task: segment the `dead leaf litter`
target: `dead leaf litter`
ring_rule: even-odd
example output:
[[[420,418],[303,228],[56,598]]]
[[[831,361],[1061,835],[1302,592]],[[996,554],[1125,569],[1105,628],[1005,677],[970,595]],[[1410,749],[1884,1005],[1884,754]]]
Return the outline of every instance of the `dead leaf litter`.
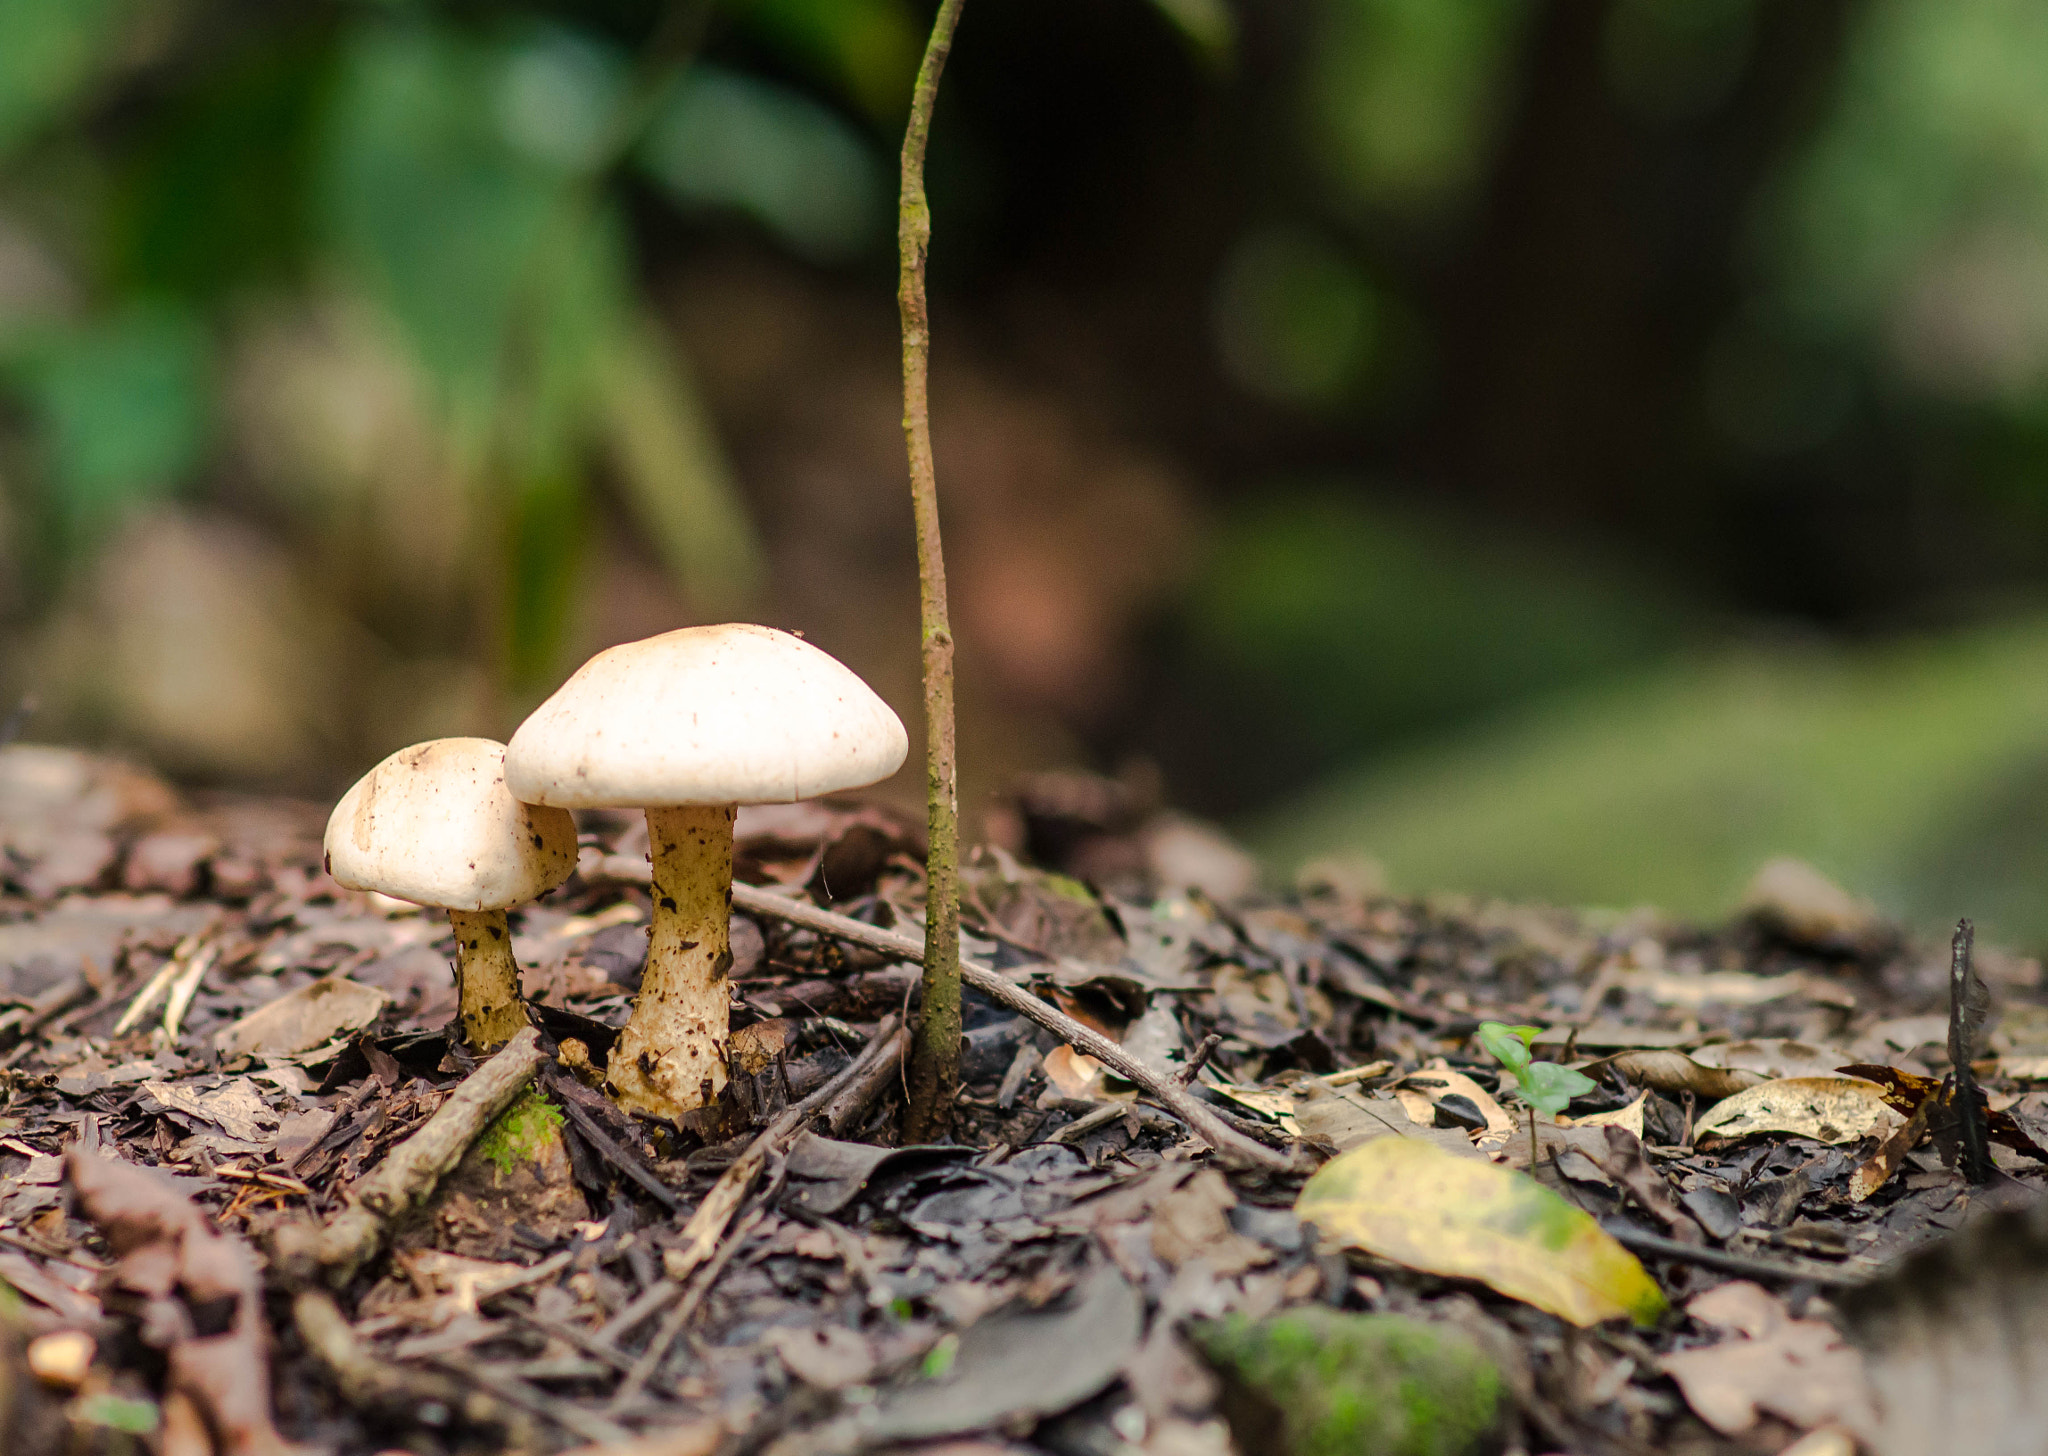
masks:
[[[1019,791],[1017,842],[964,868],[965,951],[992,977],[969,1000],[962,1090],[946,1142],[902,1146],[900,1059],[917,973],[879,932],[920,935],[920,826],[879,806],[814,802],[740,814],[739,877],[793,899],[734,917],[731,1084],[719,1103],[671,1128],[620,1115],[598,1076],[639,986],[648,924],[644,825],[625,814],[584,814],[578,875],[512,921],[536,1030],[481,1066],[444,1036],[457,1008],[446,922],[333,884],[320,870],[321,806],[180,794],[142,770],[60,749],[0,749],[0,1450],[212,1456],[532,1451],[693,1456],[900,1449],[1229,1455],[1369,1436],[1384,1449],[1747,1452],[1785,1447],[1902,1449],[1920,1359],[1946,1358],[1925,1269],[1993,1219],[2007,1245],[2038,1247],[2048,996],[2035,961],[1916,943],[1800,866],[1771,866],[1741,919],[1717,928],[1520,906],[1360,895],[1339,875],[1224,900],[1159,878],[1141,825],[1037,825],[1081,801]],[[1532,1028],[1532,1055],[1584,1071],[1597,1089],[1536,1122],[1475,1035],[1485,1019]],[[1322,1399],[1301,1349],[1416,1371],[1434,1415]],[[1021,988],[1105,1039],[1092,1054],[1045,1031]]]

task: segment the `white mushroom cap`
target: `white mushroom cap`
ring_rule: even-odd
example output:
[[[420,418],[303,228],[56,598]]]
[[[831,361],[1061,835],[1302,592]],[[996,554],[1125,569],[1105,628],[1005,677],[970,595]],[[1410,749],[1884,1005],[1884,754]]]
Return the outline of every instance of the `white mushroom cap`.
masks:
[[[329,818],[324,844],[327,873],[347,888],[375,891],[423,905],[471,911],[508,908],[535,899],[565,881],[577,864],[575,821],[565,810],[523,804],[505,788],[504,745],[482,738],[447,738],[420,743],[398,751],[373,768],[342,797]]]
[[[613,647],[592,658],[522,724],[506,749],[507,784],[522,801],[566,807],[672,807],[793,801],[877,782],[895,772],[907,756],[908,738],[900,720],[862,680],[830,655],[790,634],[762,626],[738,624],[687,628]]]

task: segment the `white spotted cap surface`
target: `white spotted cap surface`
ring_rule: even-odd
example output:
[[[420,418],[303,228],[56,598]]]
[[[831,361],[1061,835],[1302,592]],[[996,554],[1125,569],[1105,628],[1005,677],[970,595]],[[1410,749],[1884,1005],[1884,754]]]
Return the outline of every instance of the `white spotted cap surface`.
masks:
[[[610,648],[591,659],[519,727],[506,751],[507,784],[520,800],[556,806],[653,808],[794,801],[874,783],[894,773],[905,760],[909,741],[901,721],[867,684],[832,656],[794,636],[762,625],[729,624],[686,628]]]
[[[577,862],[576,826],[567,811],[519,802],[505,786],[504,745],[481,738],[444,738],[402,748],[372,769],[341,798],[329,818],[324,844],[327,872],[346,888],[375,891],[423,905],[464,910],[504,909],[536,899],[567,879]]]

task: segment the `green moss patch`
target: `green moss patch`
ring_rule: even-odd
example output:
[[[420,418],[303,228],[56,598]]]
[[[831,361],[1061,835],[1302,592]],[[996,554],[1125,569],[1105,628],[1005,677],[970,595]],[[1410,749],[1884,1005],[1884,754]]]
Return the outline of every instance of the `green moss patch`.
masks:
[[[1497,1368],[1469,1336],[1453,1327],[1394,1315],[1352,1315],[1311,1307],[1255,1322],[1239,1316],[1193,1327],[1189,1338],[1224,1379],[1225,1412],[1243,1449],[1269,1451],[1278,1456],[1465,1456],[1480,1449],[1499,1419],[1503,1386]]]
[[[551,1145],[560,1139],[564,1116],[545,1094],[529,1088],[486,1129],[476,1144],[477,1153],[492,1164],[501,1175],[510,1175],[518,1168],[542,1160]]]

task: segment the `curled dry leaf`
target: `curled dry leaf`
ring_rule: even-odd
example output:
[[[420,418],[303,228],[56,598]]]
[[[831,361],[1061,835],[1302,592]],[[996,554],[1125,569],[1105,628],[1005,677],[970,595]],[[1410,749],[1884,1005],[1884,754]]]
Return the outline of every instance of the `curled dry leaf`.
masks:
[[[1862,1359],[1833,1326],[1818,1320],[1793,1320],[1777,1298],[1749,1281],[1731,1281],[1692,1300],[1685,1308],[1692,1319],[1723,1331],[1726,1336],[1719,1344],[1668,1354],[1659,1364],[1679,1385],[1696,1414],[1718,1431],[1733,1436],[1751,1430],[1766,1411],[1804,1429],[1835,1421],[1864,1422],[1866,1407],[1866,1386]]]
[[[1273,1121],[1291,1134],[1295,1134],[1294,1115],[1299,1110],[1300,1096],[1284,1087],[1266,1088],[1251,1086],[1238,1086],[1210,1079],[1203,1084],[1243,1109]],[[1305,1089],[1311,1084],[1303,1083]]]
[[[1853,1172],[1846,1188],[1851,1202],[1862,1203],[1883,1187],[1905,1162],[1906,1155],[1927,1135],[1928,1107],[1923,1102],[1900,1127],[1883,1141],[1872,1155]]]
[[[1426,1272],[1478,1280],[1505,1294],[1582,1326],[1626,1315],[1640,1324],[1652,1324],[1667,1307],[1663,1294],[1639,1262],[1585,1213],[1523,1174],[1482,1160],[1461,1158],[1413,1139],[1388,1137],[1374,1140],[1334,1159],[1307,1182],[1295,1206],[1298,1216],[1319,1226],[1329,1236],[1383,1258]]]
[[[1815,867],[1794,857],[1779,857],[1762,866],[1745,892],[1745,909],[1764,928],[1792,944],[1831,953],[1869,954],[1890,943],[1897,936],[1875,907],[1842,888]]]
[[[216,1232],[198,1207],[160,1176],[133,1165],[75,1148],[66,1157],[66,1173],[85,1213],[99,1228],[119,1260],[111,1276],[118,1285],[144,1300],[142,1338],[166,1348],[168,1394],[190,1400],[212,1433],[219,1456],[285,1456],[293,1450],[274,1429],[270,1406],[269,1353],[260,1279],[253,1256],[242,1240]]]
[[[1905,1120],[1887,1104],[1883,1088],[1862,1078],[1836,1076],[1789,1078],[1762,1083],[1721,1102],[1695,1124],[1695,1138],[1738,1138],[1764,1132],[1786,1133],[1829,1144],[1850,1143],[1870,1136],[1887,1137]]]
[[[1961,1114],[1956,1104],[1951,1083],[1880,1064],[1854,1064],[1838,1069],[1844,1074],[1866,1079],[1882,1087],[1886,1103],[1907,1119],[1923,1113],[1926,1125],[1937,1134],[1937,1139],[1954,1139],[1953,1129]],[[2048,1151],[2040,1147],[2009,1110],[1984,1111],[1987,1139],[2041,1162],[2048,1162]]]
[[[1103,1098],[1104,1068],[1099,1061],[1066,1045],[1061,1045],[1046,1054],[1040,1066],[1049,1084],[1061,1096],[1072,1099]]]
[[[1610,1125],[1602,1129],[1606,1146],[1603,1153],[1595,1156],[1596,1164],[1647,1212],[1665,1226],[1673,1236],[1684,1242],[1698,1242],[1699,1229],[1693,1218],[1679,1206],[1663,1173],[1651,1163],[1638,1134],[1620,1125]]]
[[[1639,1139],[1644,1135],[1647,1092],[1643,1092],[1622,1107],[1575,1118],[1558,1118],[1558,1125],[1564,1127],[1600,1128],[1615,1127],[1624,1129]]]
[[[1466,1074],[1451,1069],[1440,1057],[1420,1071],[1402,1079],[1394,1091],[1415,1121],[1424,1122],[1432,1120],[1417,1115],[1420,1109],[1411,1105],[1411,1098],[1417,1093],[1432,1106],[1450,1096],[1462,1097],[1477,1108],[1486,1125],[1477,1140],[1483,1147],[1504,1143],[1515,1131],[1515,1121],[1492,1095]]]
[[[1705,1066],[1683,1052],[1666,1049],[1647,1049],[1620,1053],[1579,1068],[1591,1076],[1601,1067],[1611,1067],[1631,1082],[1674,1098],[1689,1093],[1701,1101],[1712,1102],[1728,1098],[1765,1080],[1759,1073]]]
[[[730,1036],[727,1053],[729,1063],[742,1073],[751,1076],[764,1071],[789,1055],[794,1041],[795,1023],[785,1018],[771,1018],[736,1029]]]

